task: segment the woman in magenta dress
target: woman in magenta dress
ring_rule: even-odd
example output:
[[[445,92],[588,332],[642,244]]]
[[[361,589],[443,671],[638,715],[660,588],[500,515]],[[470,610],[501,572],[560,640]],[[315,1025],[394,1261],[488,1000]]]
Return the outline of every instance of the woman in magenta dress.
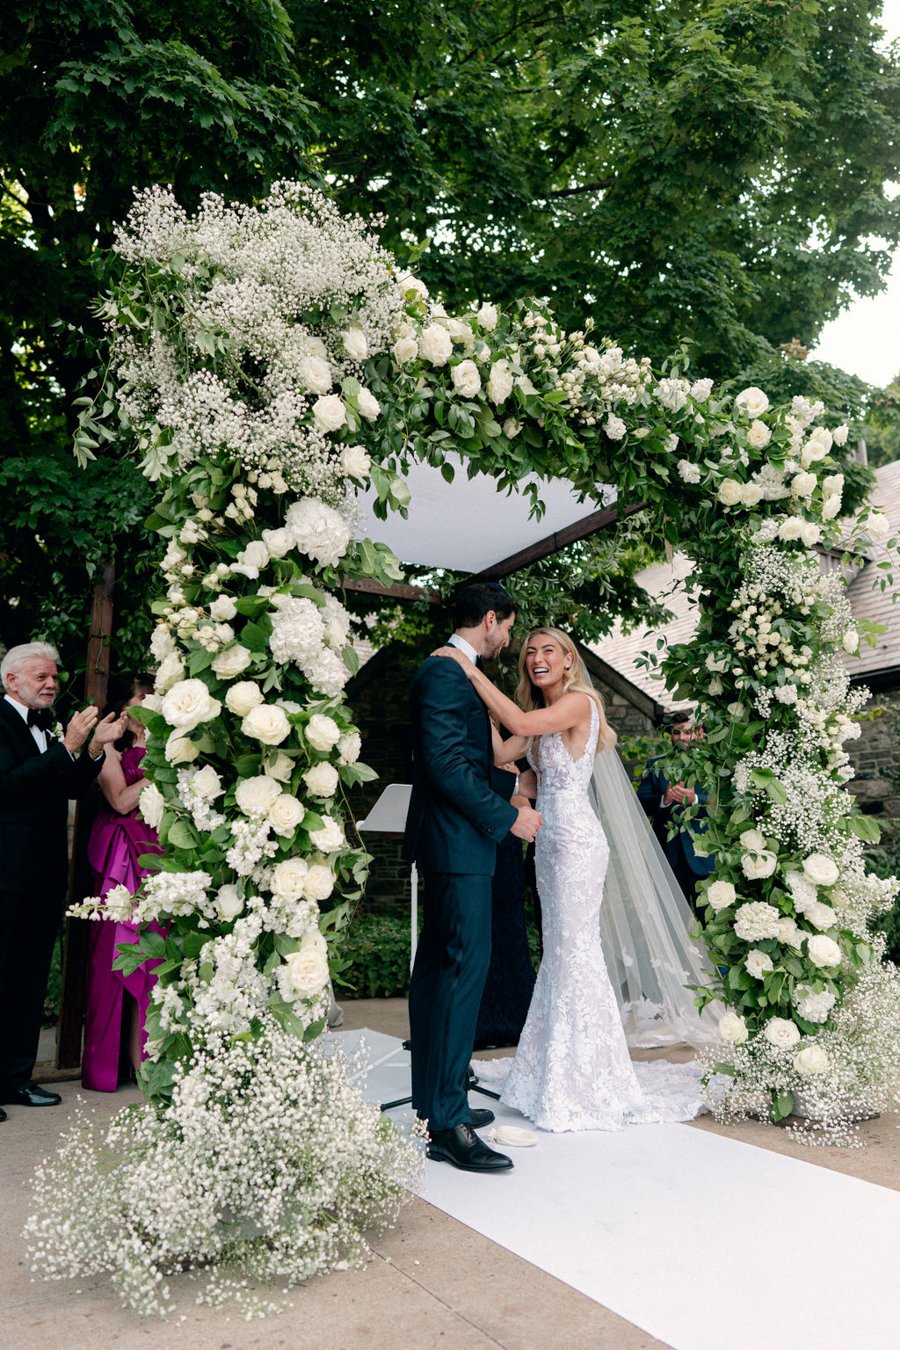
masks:
[[[150,994],[155,981],[152,969],[160,962],[151,960],[127,976],[113,968],[118,945],[138,940],[139,930],[134,924],[106,920],[90,924],[87,993],[82,1071],[82,1086],[99,1091],[116,1091],[123,1059],[124,1040],[132,1068],[139,1068],[146,1039],[144,1025]],[[138,863],[140,855],[160,851],[155,831],[138,817],[137,804],[143,784],[144,726],[129,716],[123,735],[108,752],[98,779],[102,802],[88,839],[87,856],[93,874],[94,894],[104,897],[111,888],[122,883],[134,894],[145,873]],[[141,703],[154,684],[150,675],[119,677],[111,682],[108,711],[120,712]]]

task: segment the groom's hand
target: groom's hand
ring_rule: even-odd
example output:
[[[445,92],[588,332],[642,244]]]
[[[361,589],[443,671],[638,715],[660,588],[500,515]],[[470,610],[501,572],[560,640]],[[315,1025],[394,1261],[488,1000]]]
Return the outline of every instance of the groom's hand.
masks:
[[[509,831],[516,837],[529,841],[533,841],[543,825],[543,818],[539,813],[530,807],[520,807],[515,821],[514,821]]]

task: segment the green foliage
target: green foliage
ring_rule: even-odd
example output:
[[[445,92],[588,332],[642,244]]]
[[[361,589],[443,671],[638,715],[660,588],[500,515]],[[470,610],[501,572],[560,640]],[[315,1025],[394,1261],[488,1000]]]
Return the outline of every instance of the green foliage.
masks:
[[[877,392],[871,399],[865,427],[869,463],[876,467],[900,459],[900,376],[883,389]]]
[[[341,935],[338,960],[334,965],[334,989],[337,998],[383,998],[406,997],[409,985],[410,939],[409,920],[405,917],[386,915],[361,915],[351,922]]]

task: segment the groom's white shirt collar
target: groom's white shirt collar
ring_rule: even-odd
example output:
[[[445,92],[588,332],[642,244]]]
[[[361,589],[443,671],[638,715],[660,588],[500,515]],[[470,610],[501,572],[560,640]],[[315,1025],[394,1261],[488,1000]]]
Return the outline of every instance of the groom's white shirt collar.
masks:
[[[448,640],[447,645],[452,645],[459,649],[471,660],[473,664],[477,663],[478,657],[478,653],[467,640],[454,632]]]

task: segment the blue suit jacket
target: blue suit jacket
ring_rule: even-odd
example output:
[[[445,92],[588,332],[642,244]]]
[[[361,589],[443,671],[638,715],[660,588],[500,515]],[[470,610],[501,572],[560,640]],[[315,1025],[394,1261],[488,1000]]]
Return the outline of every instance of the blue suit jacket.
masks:
[[[490,723],[486,708],[455,661],[440,657],[429,657],[418,669],[410,686],[413,735],[413,785],[405,835],[404,854],[423,871],[492,876],[495,869],[497,844],[508,832],[518,813],[508,800],[514,790],[515,776],[494,769]]]
[[[699,877],[706,877],[714,870],[715,860],[713,856],[700,856],[696,854],[692,834],[702,834],[707,827],[705,812],[701,809],[691,821],[689,829],[682,826],[672,839],[668,839],[668,828],[674,817],[677,822],[680,809],[676,806],[664,807],[661,800],[669,786],[669,781],[660,770],[654,767],[660,761],[652,759],[647,765],[648,772],[638,785],[638,797],[645,812],[651,820],[654,833],[661,845],[671,866],[676,870],[678,862],[683,858],[692,872]],[[698,802],[702,808],[708,797],[708,792],[695,787]]]

